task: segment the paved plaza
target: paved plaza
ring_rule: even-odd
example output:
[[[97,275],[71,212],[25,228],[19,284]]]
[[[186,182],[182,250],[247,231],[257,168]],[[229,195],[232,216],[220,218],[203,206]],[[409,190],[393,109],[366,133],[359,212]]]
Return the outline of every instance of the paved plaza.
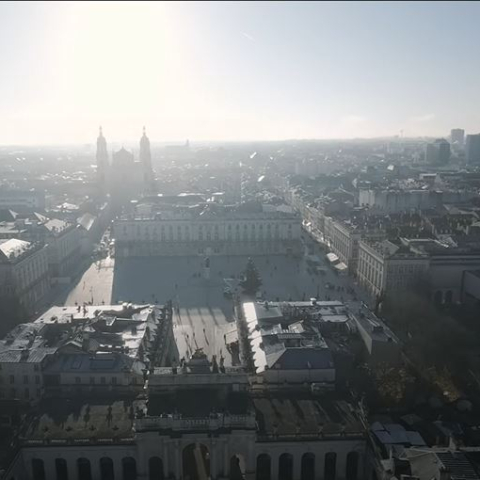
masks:
[[[223,296],[224,278],[239,276],[245,268],[248,258],[242,256],[228,257],[212,256],[210,260],[210,278],[204,278],[204,257],[169,257],[127,258],[116,261],[112,297],[114,303],[122,301],[135,302],[164,302],[171,300],[182,309],[187,309],[201,319],[202,324],[206,315],[212,317],[213,323],[220,324],[230,320],[232,315],[232,302]],[[318,295],[325,296],[325,283],[329,281],[339,283],[339,277],[329,271],[326,276],[309,273],[305,260],[273,255],[254,257],[254,262],[261,275],[263,283],[261,291],[265,298],[272,300],[298,300]],[[186,321],[191,322],[186,314]]]
[[[186,257],[135,257],[118,259],[108,258],[92,264],[71,290],[65,303],[67,305],[89,303],[118,303],[122,302],[163,304],[171,299],[174,306],[174,329],[181,356],[188,356],[201,347],[210,359],[213,355],[223,359],[225,366],[238,365],[238,352],[231,350],[230,345],[236,341],[236,330],[233,317],[233,301],[224,296],[225,278],[240,277],[247,263],[248,256],[211,256],[208,276],[205,271],[205,258],[198,256]],[[304,256],[300,259],[279,255],[253,257],[254,262],[261,275],[263,283],[261,290],[264,298],[271,301],[284,300],[302,300],[317,296],[319,300],[336,299],[352,303],[352,298],[344,291],[330,290],[325,287],[327,283],[343,287],[353,286],[351,278],[337,275],[326,263],[323,252],[311,241],[307,239],[308,244],[320,258],[326,274],[313,273]]]
[[[112,297],[114,303],[125,301],[136,303],[156,302],[164,303],[172,299],[174,306],[174,330],[180,355],[188,358],[196,349],[201,348],[210,359],[214,354],[220,362],[222,358],[225,366],[239,365],[238,352],[229,347],[237,338],[233,315],[233,301],[223,296],[225,284],[224,278],[239,277],[246,265],[248,257],[225,257],[215,256],[210,258],[210,268],[209,275],[205,274],[204,257],[167,257],[131,258],[116,260]],[[281,256],[255,257],[254,262],[261,274],[263,281],[262,291],[268,299],[301,299],[304,294],[308,297],[316,294],[321,281],[318,277],[313,278],[308,274],[302,261]]]

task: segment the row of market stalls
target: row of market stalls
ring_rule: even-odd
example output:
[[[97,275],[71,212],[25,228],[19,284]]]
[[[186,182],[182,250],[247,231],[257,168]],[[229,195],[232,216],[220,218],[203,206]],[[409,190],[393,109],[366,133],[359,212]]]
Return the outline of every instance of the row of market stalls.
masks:
[[[327,254],[326,253],[326,257],[331,266],[340,274],[347,274],[348,270],[348,268],[346,264],[340,261],[339,257],[335,254],[335,253],[331,252]]]

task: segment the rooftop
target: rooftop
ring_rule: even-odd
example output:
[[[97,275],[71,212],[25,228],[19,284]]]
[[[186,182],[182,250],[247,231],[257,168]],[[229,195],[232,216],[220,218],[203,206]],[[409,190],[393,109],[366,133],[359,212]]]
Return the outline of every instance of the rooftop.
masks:
[[[262,373],[268,368],[288,370],[297,369],[333,369],[333,359],[330,351],[318,328],[322,321],[328,321],[331,316],[334,321],[349,321],[343,305],[336,302],[314,302],[300,302],[266,303],[247,302],[243,304],[243,308],[247,326],[249,340],[257,373]],[[325,320],[321,312],[325,314]]]
[[[7,263],[14,262],[18,260],[26,253],[30,251],[34,248],[34,244],[26,241],[12,238],[13,239],[0,239],[0,254],[2,263]]]
[[[478,480],[480,477],[465,453],[446,449],[410,448],[405,451],[407,458],[410,462],[412,475],[422,478],[439,478],[440,471],[443,469],[449,472],[451,480]]]
[[[213,389],[208,387],[185,390],[177,390],[163,394],[149,394],[147,414],[150,416],[159,416],[165,413],[176,413],[180,414],[184,417],[196,418],[208,416],[212,412],[220,413],[227,412],[234,414],[239,414],[246,413],[249,409],[250,402],[247,392],[238,392],[228,391],[227,393],[222,389]],[[191,401],[193,396],[196,401]]]
[[[114,443],[133,438],[132,432],[134,413],[132,401],[96,400],[93,404],[83,399],[49,399],[48,401],[42,402],[20,435],[20,440],[27,444],[48,442],[51,444],[72,442],[87,443],[96,441],[100,443]]]
[[[0,343],[0,361],[9,362],[27,361],[31,362],[38,361],[59,349],[68,346],[94,354],[123,353],[132,360],[145,361],[144,356],[150,353],[143,350],[144,346],[152,344],[159,333],[158,328],[164,318],[164,307],[145,305],[130,305],[118,306],[53,307],[32,323],[17,325]],[[74,354],[67,360],[73,364],[56,364],[56,368],[85,368],[88,362],[81,354],[77,361]],[[122,367],[116,364],[115,356],[111,356],[116,366]],[[143,339],[148,334],[149,343]]]
[[[362,306],[357,312],[354,312],[354,317],[356,321],[368,334],[372,339],[378,342],[399,342],[399,340],[390,328],[372,312],[368,309]]]
[[[278,435],[280,437],[284,436],[288,437],[298,435],[312,437],[347,434],[362,435],[364,430],[353,406],[345,400],[339,400],[332,394],[323,394],[321,399],[314,398],[311,394],[296,394],[294,399],[291,395],[257,396],[252,399],[256,410],[259,434],[269,437]]]
[[[47,373],[58,373],[62,372],[75,373],[81,373],[93,371],[97,373],[105,372],[109,373],[130,371],[135,369],[137,374],[141,375],[144,367],[143,363],[137,362],[125,355],[106,352],[99,352],[93,355],[83,353],[75,355],[75,354],[62,355],[57,358],[56,361],[49,365],[45,371]]]
[[[59,219],[50,219],[44,223],[44,227],[50,232],[56,234],[63,232],[72,227],[72,224],[71,224]]]

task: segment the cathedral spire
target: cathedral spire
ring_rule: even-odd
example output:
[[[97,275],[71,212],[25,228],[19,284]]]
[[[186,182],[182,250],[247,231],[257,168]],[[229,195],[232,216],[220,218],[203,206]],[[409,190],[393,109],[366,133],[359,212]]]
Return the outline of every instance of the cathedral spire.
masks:
[[[104,186],[106,179],[106,172],[108,165],[108,155],[106,139],[103,135],[102,125],[99,128],[99,135],[97,139],[97,148],[96,152],[97,168],[97,178],[100,185]]]
[[[143,126],[143,135],[140,140],[140,160],[142,164],[144,175],[144,181],[148,188],[150,187],[153,181],[153,171],[151,157],[150,142],[146,134],[146,128],[147,127]]]

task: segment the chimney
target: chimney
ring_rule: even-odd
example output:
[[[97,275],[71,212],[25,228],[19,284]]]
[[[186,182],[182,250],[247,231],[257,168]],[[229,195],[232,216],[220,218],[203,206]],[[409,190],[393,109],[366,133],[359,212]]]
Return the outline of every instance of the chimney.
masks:
[[[88,351],[89,345],[89,333],[84,331],[83,333],[82,331],[82,348],[84,351]]]

